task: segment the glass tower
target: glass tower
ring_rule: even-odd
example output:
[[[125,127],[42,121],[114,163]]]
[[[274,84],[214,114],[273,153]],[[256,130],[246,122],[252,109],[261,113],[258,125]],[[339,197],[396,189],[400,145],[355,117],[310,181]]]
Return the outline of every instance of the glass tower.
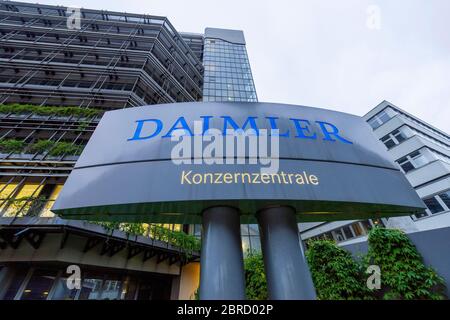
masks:
[[[203,54],[204,76],[203,101],[217,101],[222,102],[226,101],[233,102],[257,102],[257,96],[254,84],[246,48],[244,36],[242,31],[211,28],[206,28],[204,38],[204,49]]]

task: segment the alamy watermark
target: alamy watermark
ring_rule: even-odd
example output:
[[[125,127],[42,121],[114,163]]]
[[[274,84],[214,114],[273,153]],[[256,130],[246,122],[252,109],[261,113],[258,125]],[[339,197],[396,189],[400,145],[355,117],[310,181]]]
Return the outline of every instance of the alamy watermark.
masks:
[[[66,12],[67,16],[66,25],[68,29],[73,30],[80,30],[81,28],[81,9],[78,7],[68,7]]]
[[[78,289],[76,290],[81,289],[81,270],[79,266],[77,265],[69,265],[66,270],[66,274],[71,274],[67,277],[66,281],[66,285],[69,290]]]
[[[381,30],[381,8],[377,5],[369,5],[366,10],[367,16],[366,25],[368,29],[373,30]]]
[[[177,165],[188,164],[211,165],[233,165],[240,164],[259,165],[261,174],[274,174],[278,172],[279,168],[279,130],[253,129],[244,130],[240,129],[226,129],[225,134],[220,130],[212,128],[205,130],[202,121],[194,121],[194,129],[193,134],[187,132],[181,129],[174,131],[171,137],[171,141],[176,142],[171,152],[171,159],[173,163]]]
[[[366,270],[366,274],[370,274],[366,282],[367,288],[371,290],[377,290],[381,289],[381,271],[379,266],[377,265],[370,265]]]

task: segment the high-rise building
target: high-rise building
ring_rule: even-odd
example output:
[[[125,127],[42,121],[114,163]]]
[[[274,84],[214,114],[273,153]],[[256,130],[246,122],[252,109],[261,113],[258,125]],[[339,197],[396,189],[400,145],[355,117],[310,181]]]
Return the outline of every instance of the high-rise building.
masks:
[[[205,71],[204,76],[204,80],[203,101],[212,101],[249,102],[257,102],[257,96],[249,61],[247,54],[245,40],[243,32],[238,30],[228,30],[213,28],[206,28],[204,38],[204,55],[203,59]]]
[[[81,221],[67,221],[54,216],[50,210],[79,155],[95,129],[104,111],[153,104],[198,101],[257,101],[242,31],[206,28],[205,34],[178,32],[166,17],[6,1],[0,4],[0,268],[0,299],[163,299],[192,298],[199,275],[197,240],[187,234],[185,240],[192,246],[184,247],[174,240],[182,230],[188,231],[188,226],[168,225],[95,224]],[[74,263],[82,270],[82,287],[70,291],[64,284],[69,274],[65,268]],[[204,73],[204,64],[208,66],[208,72]]]

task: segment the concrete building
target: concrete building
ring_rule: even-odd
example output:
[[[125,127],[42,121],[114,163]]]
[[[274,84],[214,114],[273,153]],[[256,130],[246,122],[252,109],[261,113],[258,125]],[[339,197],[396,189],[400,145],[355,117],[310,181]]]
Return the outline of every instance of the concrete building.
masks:
[[[444,132],[430,125],[387,101],[383,101],[364,116],[364,118],[372,128],[374,133],[385,146],[392,158],[399,166],[412,186],[423,200],[428,208],[425,212],[419,215],[376,220],[360,221],[339,221],[327,223],[309,223],[300,225],[300,232],[304,240],[317,237],[326,237],[334,240],[344,245],[363,240],[368,230],[375,224],[380,224],[390,228],[399,228],[408,233],[450,227],[450,136]]]
[[[450,136],[446,133],[421,120],[387,101],[383,101],[367,113],[364,118],[372,128],[374,133],[383,144],[401,169],[412,186],[423,200],[427,207],[425,212],[412,216],[396,217],[362,221],[355,220],[300,224],[299,228],[302,240],[322,238],[332,239],[345,248],[356,254],[362,253],[367,250],[367,232],[376,224],[404,230],[422,255],[426,264],[434,267],[445,280],[450,294],[450,256],[448,248],[450,241]]]

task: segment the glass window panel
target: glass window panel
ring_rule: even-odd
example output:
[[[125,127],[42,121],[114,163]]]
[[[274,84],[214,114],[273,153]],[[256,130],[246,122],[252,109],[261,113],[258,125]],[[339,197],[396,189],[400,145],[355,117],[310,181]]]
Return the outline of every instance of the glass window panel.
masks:
[[[341,229],[336,230],[332,231],[333,237],[337,242],[340,242],[345,240],[344,236]]]
[[[3,297],[3,300],[13,300],[22,284],[28,272],[28,268],[17,268],[15,271],[13,278],[10,284],[8,289]]]
[[[345,235],[347,239],[350,239],[354,237],[349,227],[350,226],[346,226],[342,228]]]
[[[17,186],[17,184],[12,183],[10,184],[0,184],[0,210],[1,210],[7,206],[7,199],[12,195],[15,190],[15,189]]]
[[[382,140],[384,144],[385,144],[388,149],[392,148],[392,147],[396,146],[396,144],[393,139],[389,136],[387,136],[382,139]]]
[[[260,236],[251,236],[250,238],[251,248],[252,252],[261,252]]]
[[[109,279],[104,281],[103,289],[101,295],[101,299],[107,300],[111,300],[118,299],[120,296],[122,284],[122,281],[114,279]]]
[[[93,300],[100,299],[100,294],[103,282],[102,277],[98,276],[92,276],[88,275],[87,277],[83,279],[82,284],[81,291],[79,296],[79,300]]]
[[[249,235],[249,231],[248,226],[247,224],[243,224],[242,226],[241,224],[241,235]]]
[[[447,191],[443,193],[439,194],[439,196],[445,204],[449,210],[450,208],[450,190],[448,191]]]
[[[357,222],[357,223],[352,224],[352,228],[355,234],[355,236],[360,236],[364,235],[364,231],[361,225]]]
[[[252,235],[259,235],[259,228],[257,224],[250,224],[249,227],[249,234]]]
[[[78,290],[76,289],[69,289],[67,285],[67,278],[63,277],[61,277],[58,282],[55,288],[55,290],[52,296],[52,300],[74,300],[76,296]]]
[[[432,214],[444,211],[444,209],[441,205],[435,198],[436,197],[430,197],[432,198],[425,199],[423,200],[427,207],[430,211]]]
[[[372,229],[372,225],[369,220],[363,220],[365,221],[361,221],[361,223],[363,227],[364,228],[366,233]]]
[[[137,289],[137,283],[136,279],[132,278],[126,280],[123,285],[123,289],[121,293],[121,299],[124,300],[134,300],[135,298],[136,293]]]
[[[22,295],[21,300],[46,300],[48,296],[50,290],[55,280],[57,272],[58,271],[54,270],[36,269],[33,273]]]
[[[421,155],[418,156],[413,159],[414,163],[416,168],[420,167],[428,163],[429,162],[425,156],[421,154]]]
[[[242,236],[242,248],[244,255],[246,255],[250,249],[250,244],[249,237],[247,236]]]
[[[411,162],[407,161],[409,162],[406,162],[402,164],[401,165],[401,166],[405,173],[406,173],[416,168],[414,166]]]
[[[15,196],[13,200],[9,203],[8,207],[4,216],[15,216],[17,213],[20,217],[25,215],[32,205],[33,203],[32,199],[39,196],[39,194],[43,187],[43,185],[35,184],[25,184],[21,189]]]
[[[55,186],[47,202],[41,215],[39,216],[44,217],[54,217],[54,213],[50,211],[55,201],[59,194],[62,189],[63,185],[55,185]]]

